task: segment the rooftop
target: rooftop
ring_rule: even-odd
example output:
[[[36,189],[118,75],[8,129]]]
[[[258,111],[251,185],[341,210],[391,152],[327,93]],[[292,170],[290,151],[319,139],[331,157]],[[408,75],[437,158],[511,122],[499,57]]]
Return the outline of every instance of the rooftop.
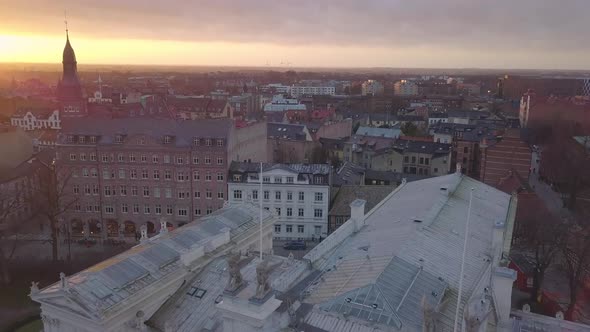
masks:
[[[311,174],[328,175],[331,169],[328,164],[291,164],[269,163],[262,163],[263,172],[267,172],[276,169],[281,169],[300,174]],[[229,171],[239,173],[260,173],[260,163],[256,163],[240,162],[233,161],[230,166]]]
[[[451,150],[451,145],[449,144],[435,142],[415,141],[398,139],[393,146],[394,149],[403,151],[404,152],[416,153],[437,154],[448,154]]]
[[[307,132],[305,125],[292,124],[278,123],[273,123],[269,122],[267,125],[267,134],[268,138],[274,138],[291,140],[302,141],[308,141]]]
[[[396,188],[396,185],[388,186],[367,186],[343,185],[338,190],[335,197],[332,202],[332,207],[329,212],[330,215],[350,215],[350,204],[356,199],[362,199],[366,201],[365,209],[365,213],[369,211],[380,202]]]
[[[402,133],[400,129],[396,128],[385,128],[369,127],[361,126],[356,130],[356,135],[376,137],[395,138],[399,137]]]

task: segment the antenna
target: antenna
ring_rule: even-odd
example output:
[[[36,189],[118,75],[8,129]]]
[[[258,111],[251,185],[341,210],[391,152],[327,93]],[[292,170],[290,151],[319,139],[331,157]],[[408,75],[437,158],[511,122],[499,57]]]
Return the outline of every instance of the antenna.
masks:
[[[454,328],[454,332],[460,331],[458,329],[459,310],[461,305],[462,289],[464,277],[465,262],[465,258],[467,249],[467,245],[469,233],[469,224],[471,215],[471,211],[473,195],[474,188],[471,188],[469,202],[467,220],[465,228],[465,232],[464,236],[465,236],[462,255],[461,266],[459,280],[458,296],[455,317]]]
[[[263,164],[264,163],[260,162],[260,174],[259,176],[260,188],[258,196],[259,202],[259,213],[260,217],[259,228],[260,232],[259,237],[259,243],[260,249],[259,247],[260,257],[261,262],[263,259],[262,247],[263,242],[262,237],[262,224],[263,220],[262,215],[263,217],[262,208],[262,196],[260,196],[264,193],[262,192],[263,186],[262,174]]]
[[[67,16],[67,12],[68,11],[64,10],[64,20],[66,35],[68,39],[69,37],[68,27]]]

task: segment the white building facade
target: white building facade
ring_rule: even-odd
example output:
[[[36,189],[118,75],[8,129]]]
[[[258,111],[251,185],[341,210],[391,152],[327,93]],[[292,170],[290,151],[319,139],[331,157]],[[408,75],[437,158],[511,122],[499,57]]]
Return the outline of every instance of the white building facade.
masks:
[[[289,110],[299,110],[304,111],[307,109],[306,105],[302,104],[296,99],[289,98],[285,98],[281,95],[275,95],[270,102],[266,103],[263,108],[264,112],[283,112]]]
[[[402,80],[397,82],[394,84],[394,94],[400,96],[415,96],[419,94],[418,91],[418,86],[414,82],[406,80]]]
[[[38,129],[53,129],[57,130],[61,129],[61,121],[59,113],[59,110],[18,110],[11,118],[11,122],[12,126],[19,127],[23,129],[28,131]]]
[[[228,201],[230,205],[239,204],[250,198],[256,204],[262,204],[263,209],[273,211],[277,216],[277,221],[274,226],[274,238],[278,240],[318,240],[327,236],[327,225],[329,206],[329,191],[330,166],[326,164],[264,164],[262,173],[263,183],[261,192],[259,179],[260,163],[242,163],[234,162],[230,167],[228,182]]]
[[[290,92],[292,97],[297,98],[301,96],[314,95],[336,95],[336,88],[333,86],[317,86],[297,85],[293,85]]]

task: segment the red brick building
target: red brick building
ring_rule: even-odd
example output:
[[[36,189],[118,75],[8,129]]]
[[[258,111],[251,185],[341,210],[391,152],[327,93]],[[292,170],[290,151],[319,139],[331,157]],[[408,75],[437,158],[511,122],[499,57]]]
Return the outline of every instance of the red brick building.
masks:
[[[507,129],[502,137],[500,135],[495,143],[488,144],[487,140],[480,145],[481,154],[480,155],[480,180],[485,183],[492,186],[497,187],[501,180],[510,171],[517,172],[520,176],[527,177],[530,169],[531,161],[531,151],[529,147],[520,137],[520,133],[519,129]]]

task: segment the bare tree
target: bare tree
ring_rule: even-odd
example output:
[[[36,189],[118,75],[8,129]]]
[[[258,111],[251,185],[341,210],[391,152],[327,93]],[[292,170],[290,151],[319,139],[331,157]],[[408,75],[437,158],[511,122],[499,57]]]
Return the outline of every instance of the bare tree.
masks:
[[[22,211],[24,205],[24,201],[16,198],[16,194],[11,191],[4,190],[0,195],[0,237],[1,241],[0,246],[0,283],[9,284],[11,281],[9,266],[15,253],[19,243],[18,238],[18,234],[24,225],[23,220],[20,220],[18,211]]]
[[[52,257],[53,261],[58,261],[58,256],[60,223],[60,219],[63,214],[74,206],[78,200],[77,196],[72,193],[68,183],[73,175],[72,170],[66,167],[59,167],[54,160],[51,164],[44,164],[44,170],[40,172],[39,183],[36,193],[37,206],[36,213],[38,216],[48,221],[50,227],[50,231],[52,248]]]
[[[566,319],[572,320],[579,295],[583,291],[584,283],[590,276],[590,227],[583,228],[576,226],[567,234],[567,239],[563,244],[561,248],[564,266],[564,272],[568,280],[569,292],[569,304],[565,314]]]

